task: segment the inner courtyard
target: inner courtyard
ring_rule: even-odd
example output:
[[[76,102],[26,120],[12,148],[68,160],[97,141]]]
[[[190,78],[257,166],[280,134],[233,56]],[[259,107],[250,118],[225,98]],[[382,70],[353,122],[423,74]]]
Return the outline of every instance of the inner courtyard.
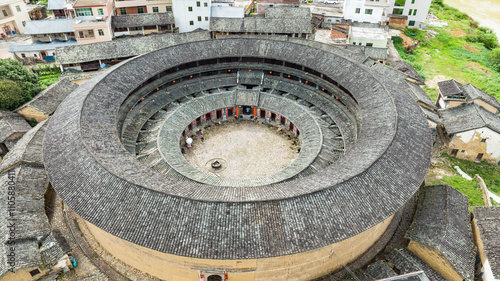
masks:
[[[293,141],[293,133],[287,132],[280,128],[254,121],[246,120],[240,120],[231,122],[215,123],[199,131],[192,136],[193,140],[192,147],[185,150],[185,156],[189,163],[196,168],[201,171],[216,173],[219,176],[225,178],[239,178],[248,179],[270,175],[275,173],[287,166],[295,159],[298,154],[298,149]],[[219,168],[215,169],[210,165],[215,161],[219,161],[223,165]],[[204,140],[201,140],[201,132],[203,132]]]

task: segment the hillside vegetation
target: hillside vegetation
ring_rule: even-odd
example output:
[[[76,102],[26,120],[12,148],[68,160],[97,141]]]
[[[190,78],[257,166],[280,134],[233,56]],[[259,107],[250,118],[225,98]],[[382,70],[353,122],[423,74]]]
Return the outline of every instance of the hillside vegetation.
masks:
[[[408,50],[404,48],[402,44],[394,44],[403,59],[412,65],[426,81],[428,85],[424,88],[433,101],[437,95],[437,87],[431,80],[444,80],[453,78],[462,83],[471,83],[475,86],[493,95],[500,100],[500,52],[496,35],[490,29],[481,27],[466,14],[456,9],[442,3],[442,0],[434,0],[431,6],[430,11],[441,20],[448,23],[448,27],[430,27],[429,30],[406,29],[405,34],[419,43],[413,48]]]

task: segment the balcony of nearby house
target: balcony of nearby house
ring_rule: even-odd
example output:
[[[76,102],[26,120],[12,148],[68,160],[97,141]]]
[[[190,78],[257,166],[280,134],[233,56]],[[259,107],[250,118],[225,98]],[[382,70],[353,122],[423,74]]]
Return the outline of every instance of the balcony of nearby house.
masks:
[[[63,41],[63,42],[71,39],[75,39],[75,34],[72,32],[68,33],[64,33],[48,34],[41,34],[31,35],[32,42],[40,41],[41,42],[48,43],[54,41],[54,40]]]
[[[147,0],[127,0],[121,1],[119,0],[115,2],[115,7],[118,8],[136,7],[143,6],[147,6],[148,3]]]
[[[365,6],[370,7],[381,7],[386,8],[390,6],[388,0],[366,0],[365,2]]]

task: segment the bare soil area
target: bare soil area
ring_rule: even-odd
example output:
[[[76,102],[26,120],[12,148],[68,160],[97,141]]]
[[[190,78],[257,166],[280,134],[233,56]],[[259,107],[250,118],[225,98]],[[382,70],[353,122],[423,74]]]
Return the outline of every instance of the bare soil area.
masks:
[[[483,73],[487,75],[493,75],[487,68],[481,65],[480,63],[469,61],[467,64],[467,69],[471,70],[475,70]]]
[[[189,163],[198,169],[205,172],[210,171],[207,167],[207,163],[213,159],[222,159],[227,165],[223,170],[216,173],[223,178],[234,178],[247,179],[270,175],[277,172],[290,164],[298,155],[291,141],[275,128],[253,121],[242,121],[227,123],[220,126],[213,126],[209,129],[204,131],[204,142],[199,138],[195,138],[192,148],[188,149],[185,156]]]

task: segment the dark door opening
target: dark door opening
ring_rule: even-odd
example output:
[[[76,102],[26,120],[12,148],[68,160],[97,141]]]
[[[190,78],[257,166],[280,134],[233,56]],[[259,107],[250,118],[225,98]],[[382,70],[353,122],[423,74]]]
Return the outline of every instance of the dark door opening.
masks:
[[[290,122],[289,127],[290,131],[293,131],[294,127],[293,123]]]
[[[202,116],[201,118],[201,116],[197,118],[196,121],[196,125],[200,125],[201,123]]]
[[[243,106],[243,114],[246,115],[251,115],[252,113],[252,107],[250,106]]]
[[[285,125],[286,121],[286,118],[282,116],[281,115],[280,120],[281,124]]]
[[[456,157],[457,153],[458,153],[458,149],[453,149],[451,153],[451,156]]]
[[[227,115],[229,116],[233,116],[233,108],[229,108],[227,111]]]
[[[275,121],[276,119],[276,114],[275,113],[271,113],[271,121]]]
[[[205,113],[205,119],[208,120],[206,121],[211,120],[211,113],[207,113],[206,115]]]
[[[208,277],[207,280],[208,281],[222,281],[222,277],[219,275],[212,275]]]
[[[220,109],[216,111],[216,118],[218,119],[222,118],[222,110]]]
[[[481,161],[481,160],[484,155],[483,153],[479,153],[476,158],[475,161]]]
[[[261,109],[260,112],[260,116],[261,118],[265,118],[266,112],[266,111]]]

